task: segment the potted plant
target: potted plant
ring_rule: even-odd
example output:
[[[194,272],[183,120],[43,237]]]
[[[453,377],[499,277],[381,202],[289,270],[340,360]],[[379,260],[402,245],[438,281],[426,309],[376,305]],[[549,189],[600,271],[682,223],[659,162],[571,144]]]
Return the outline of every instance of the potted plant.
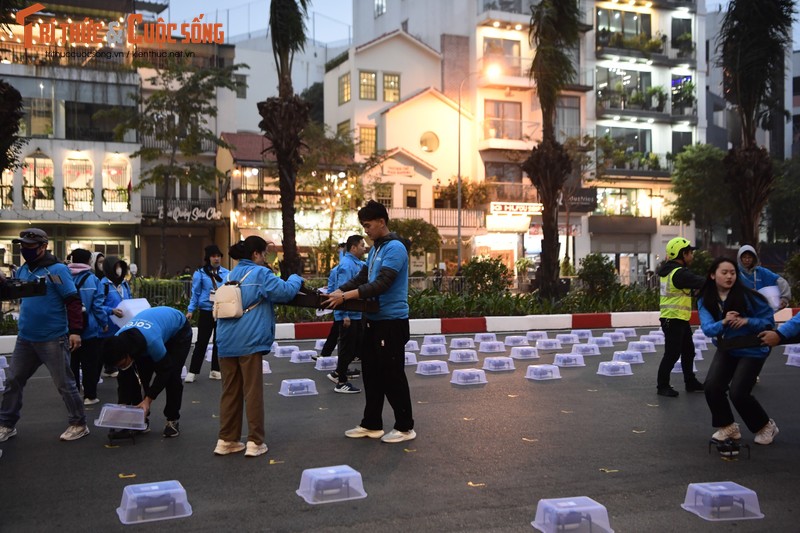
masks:
[[[647,156],[648,165],[651,170],[661,170],[659,157],[656,153],[650,152]]]
[[[692,34],[689,32],[685,32],[674,39],[673,44],[678,50],[678,57],[687,57],[691,56],[695,48],[694,44],[692,40]]]
[[[663,112],[664,110],[667,99],[667,94],[663,87],[664,86],[652,86],[647,89],[647,95],[649,99],[650,108],[656,109],[659,112]]]
[[[675,98],[676,107],[683,109],[683,113],[687,115],[693,114],[694,110],[694,106],[696,99],[694,95],[695,85],[692,81],[687,81],[678,86]]]
[[[628,107],[634,109],[643,109],[645,102],[645,96],[641,91],[633,90],[628,100]]]

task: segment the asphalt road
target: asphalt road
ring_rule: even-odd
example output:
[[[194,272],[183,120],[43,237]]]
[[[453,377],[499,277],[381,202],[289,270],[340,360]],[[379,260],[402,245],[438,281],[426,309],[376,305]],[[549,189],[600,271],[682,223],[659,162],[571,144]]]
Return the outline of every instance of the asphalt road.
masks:
[[[447,376],[419,376],[408,366],[418,439],[400,444],[384,444],[377,440],[345,438],[343,432],[360,422],[364,396],[334,394],[333,385],[314,366],[268,356],[273,373],[265,376],[268,454],[255,458],[212,455],[217,436],[219,382],[207,380],[208,362],[198,382],[185,385],[180,437],[172,439],[161,438],[163,397],[154,402],[151,434],[108,448],[105,429],[91,427],[92,434],[74,443],[57,440],[66,425],[65,409],[44,369],[27,385],[19,435],[0,445],[0,531],[121,531],[125,529],[191,531],[348,531],[491,532],[531,531],[539,499],[587,496],[606,506],[612,528],[617,532],[787,532],[800,530],[796,493],[800,483],[800,420],[795,409],[800,368],[786,366],[782,347],[772,351],[755,392],[781,430],[773,446],[752,445],[753,436],[743,427],[743,442],[751,443],[751,458],[725,461],[706,445],[713,430],[703,394],[682,394],[675,399],[655,395],[655,375],[663,346],[633,368],[634,376],[610,377],[597,375],[598,363],[610,360],[616,346],[587,359],[584,368],[562,368],[560,381],[526,381],[527,364],[553,362],[552,352],[535,361],[517,361],[514,372],[487,374],[487,386],[456,387]],[[116,513],[125,485],[178,479],[186,489],[194,513],[187,518],[130,526],[121,525]],[[688,483],[732,481],[756,491],[764,519],[708,522],[682,509]],[[296,494],[303,469],[346,464],[361,473],[367,498],[312,506]],[[282,379],[307,378],[314,379],[320,395],[288,398],[278,394]],[[103,402],[117,398],[113,378],[98,386]],[[714,352],[708,350],[697,364],[701,380]],[[87,419],[95,420],[102,404],[87,408]],[[384,429],[390,430],[394,419],[387,404]],[[682,391],[681,375],[673,374],[673,385]],[[281,342],[310,348],[313,342]],[[473,366],[450,364],[450,370]]]

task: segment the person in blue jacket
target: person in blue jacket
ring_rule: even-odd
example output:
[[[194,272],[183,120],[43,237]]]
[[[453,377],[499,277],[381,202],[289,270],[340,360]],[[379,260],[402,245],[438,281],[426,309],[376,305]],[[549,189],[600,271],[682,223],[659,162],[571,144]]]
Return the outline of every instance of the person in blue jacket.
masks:
[[[182,369],[188,356],[192,340],[192,328],[183,313],[176,309],[164,306],[145,309],[137,314],[114,335],[105,341],[105,363],[119,368],[118,382],[119,404],[135,405],[149,413],[151,404],[162,391],[166,390],[166,402],[163,413],[166,419],[163,435],[169,438],[179,436],[179,423],[183,389]]]
[[[186,316],[189,321],[197,310],[199,314],[198,321],[198,334],[185,382],[190,383],[194,382],[201,369],[209,341],[216,328],[216,322],[213,316],[213,303],[210,299],[211,293],[226,282],[229,270],[220,265],[223,255],[216,243],[205,248],[204,266],[196,270],[192,276],[191,297]],[[220,380],[221,375],[218,357],[218,349],[216,335],[213,341],[211,367],[209,379]]]
[[[367,264],[356,277],[347,282],[329,295],[327,306],[334,308],[348,299],[361,298],[377,298],[379,305],[379,311],[366,313],[366,324],[363,336],[361,352],[363,377],[366,402],[363,419],[358,426],[345,432],[346,436],[352,438],[378,438],[387,443],[398,443],[416,438],[409,387],[405,372],[405,345],[409,339],[408,270],[409,260],[408,243],[388,229],[389,216],[386,207],[371,199],[357,214],[367,236],[373,243],[367,258]],[[395,420],[394,429],[384,435],[382,415],[384,399],[388,400],[394,412]]]
[[[349,378],[359,377],[361,373],[357,370],[350,371],[347,369],[359,352],[362,333],[361,322],[362,312],[334,310],[334,322],[339,322],[338,359],[336,370],[328,374],[328,378],[336,384],[334,388],[334,392],[351,394],[362,392],[359,388],[348,381]],[[365,264],[361,259],[366,251],[365,239],[360,235],[351,235],[346,242],[346,252],[339,265],[329,278],[328,285],[330,291],[334,291],[346,282],[357,276]]]
[[[218,455],[226,455],[246,450],[245,455],[252,458],[268,452],[265,437],[263,390],[262,355],[270,351],[275,335],[275,316],[273,304],[289,302],[299,291],[304,279],[293,273],[285,282],[265,266],[265,257],[268,252],[268,243],[259,236],[250,236],[230,247],[229,256],[239,262],[229,274],[229,282],[241,282],[240,286],[243,310],[248,310],[239,318],[218,318],[217,323],[217,338],[222,379],[222,392],[220,400],[220,430],[214,453]],[[248,432],[246,447],[241,442],[243,409],[247,418]]]
[[[710,267],[698,303],[698,309],[702,330],[718,347],[707,374],[704,393],[712,415],[712,425],[718,429],[712,436],[713,440],[721,442],[730,439],[737,440],[741,438],[739,427],[735,422],[730,403],[734,406],[745,424],[755,435],[755,443],[765,445],[770,444],[778,432],[778,428],[752,393],[758,376],[770,352],[770,346],[757,346],[728,349],[719,348],[720,340],[728,341],[756,335],[765,330],[774,328],[774,314],[766,299],[759,293],[745,287],[737,277],[737,264],[730,258],[717,258]]]
[[[128,264],[117,256],[106,256],[102,264],[104,276],[101,280],[103,294],[105,299],[103,304],[105,312],[109,318],[107,331],[101,333],[101,337],[106,338],[113,337],[121,328],[111,320],[111,316],[122,317],[124,313],[118,307],[123,300],[132,299],[131,288],[125,278],[128,273]],[[117,369],[106,365],[104,375],[108,377],[117,377]]]
[[[319,357],[328,357],[332,355],[333,351],[337,346],[339,339],[341,322],[334,320],[328,335],[320,353]],[[346,251],[346,242],[338,243],[337,252],[339,263],[330,270],[328,281],[328,292],[332,292],[331,283],[337,279],[337,271]]]
[[[12,243],[20,245],[20,252],[26,263],[17,270],[16,279],[32,282],[44,279],[46,284],[46,295],[21,299],[18,323],[18,335],[7,373],[6,386],[0,406],[0,443],[17,435],[16,425],[21,416],[23,389],[30,378],[42,364],[46,366],[68,412],[69,425],[59,438],[63,441],[72,441],[90,434],[85,419],[84,406],[77,388],[76,382],[69,365],[69,353],[81,346],[81,335],[83,328],[81,302],[68,268],[47,250],[49,239],[45,231],[38,228],[29,228],[21,232],[19,238],[13,239]]]
[[[103,308],[104,294],[100,287],[100,281],[94,273],[90,263],[92,253],[88,250],[79,248],[72,251],[68,259],[71,261],[68,266],[82,303],[84,328],[81,335],[82,343],[80,347],[71,353],[71,368],[76,380],[82,375],[84,405],[92,405],[98,403],[97,388],[102,367],[102,346],[103,340],[100,336],[108,327],[108,316]]]
[[[784,278],[767,268],[759,265],[759,258],[754,248],[749,245],[743,245],[737,253],[738,277],[745,286],[760,292],[764,291],[769,286],[774,294],[774,302],[767,299],[775,311],[787,307],[791,297],[791,288],[788,282]]]

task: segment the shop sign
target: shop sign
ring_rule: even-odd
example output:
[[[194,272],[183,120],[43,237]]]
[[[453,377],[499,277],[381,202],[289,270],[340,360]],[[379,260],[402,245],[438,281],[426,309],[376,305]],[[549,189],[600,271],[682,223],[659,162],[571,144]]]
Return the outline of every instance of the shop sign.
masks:
[[[572,212],[578,212],[589,213],[594,212],[597,208],[597,189],[593,187],[591,188],[583,188],[575,190],[569,197],[569,210]],[[567,211],[562,198],[559,202],[559,211]]]
[[[205,208],[196,207],[183,209],[179,207],[175,207],[167,210],[167,218],[179,222],[212,221],[222,219],[222,212],[213,207]],[[159,206],[158,213],[158,218],[163,220],[163,206]]]
[[[387,165],[383,167],[383,174],[386,176],[414,176],[414,167],[405,165],[397,165],[391,166]]]
[[[543,207],[541,203],[527,203],[505,202],[490,202],[490,212],[493,214],[513,214],[536,215],[542,214]]]

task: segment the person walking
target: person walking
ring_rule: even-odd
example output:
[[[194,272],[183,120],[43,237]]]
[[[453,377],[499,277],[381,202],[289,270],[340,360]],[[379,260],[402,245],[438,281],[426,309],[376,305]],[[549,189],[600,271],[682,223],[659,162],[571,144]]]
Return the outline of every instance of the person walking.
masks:
[[[703,392],[703,385],[696,377],[693,371],[693,364],[695,353],[690,324],[692,305],[692,291],[702,288],[706,280],[687,268],[693,262],[693,252],[696,248],[687,240],[681,237],[670,239],[666,247],[667,260],[658,270],[660,281],[660,320],[665,339],[665,350],[658,369],[657,380],[657,395],[676,398],[680,393],[670,386],[670,374],[676,362],[680,359],[684,377],[685,388],[686,392]]]
[[[367,263],[356,277],[345,283],[329,295],[327,306],[334,309],[348,299],[361,298],[377,298],[380,310],[367,313],[361,351],[363,384],[366,398],[364,415],[359,425],[345,432],[346,436],[352,438],[378,438],[387,443],[398,443],[416,438],[409,387],[405,372],[405,345],[409,339],[408,273],[409,259],[407,242],[402,240],[388,229],[389,215],[383,204],[370,200],[357,214],[367,236],[373,243],[367,258]],[[394,412],[395,422],[393,430],[384,435],[382,415],[384,399],[388,400]]]
[[[198,334],[185,382],[190,383],[194,382],[201,369],[209,341],[216,330],[216,322],[213,316],[213,303],[210,298],[212,292],[216,291],[218,287],[226,282],[229,271],[220,265],[223,255],[216,243],[205,247],[204,266],[196,270],[192,277],[191,297],[186,317],[190,322],[196,310],[198,314]],[[221,379],[216,336],[214,336],[212,347],[211,369],[208,379],[217,380]]]
[[[127,263],[117,256],[106,256],[102,262],[104,276],[101,280],[102,289],[104,296],[104,310],[109,318],[107,330],[101,333],[101,337],[106,338],[113,337],[121,328],[111,320],[111,316],[122,317],[124,312],[118,308],[120,303],[124,300],[131,299],[132,295],[130,287],[125,278],[128,273]],[[104,377],[118,377],[118,369],[106,365],[103,373]],[[98,256],[97,261],[101,261]]]
[[[105,363],[119,368],[118,382],[119,404],[134,405],[145,410],[146,417],[149,413],[151,404],[162,391],[166,390],[166,401],[163,413],[166,419],[163,436],[171,439],[180,435],[179,423],[183,389],[181,373],[191,347],[192,329],[184,314],[177,309],[160,306],[146,309],[138,313],[113,336],[105,341]]]
[[[89,434],[84,409],[69,363],[70,352],[80,347],[83,328],[81,302],[68,268],[46,249],[50,239],[45,231],[38,228],[29,228],[21,232],[12,242],[20,245],[21,254],[26,263],[17,270],[16,279],[30,282],[45,281],[46,295],[37,297],[21,298],[17,337],[9,368],[7,370],[6,389],[0,403],[0,443],[17,435],[16,426],[21,417],[23,389],[30,378],[42,364],[46,366],[67,410],[69,425],[59,438],[63,441],[71,441],[79,439]]]
[[[320,353],[318,357],[327,357],[331,356],[339,341],[341,322],[336,320],[334,314],[334,320],[328,335]],[[345,254],[346,248],[346,242],[338,243],[337,252],[339,263],[330,270],[328,281],[328,292],[331,292],[335,289],[330,285],[336,282],[338,269]]]
[[[336,370],[327,375],[328,379],[335,383],[334,392],[350,394],[361,392],[361,389],[350,383],[347,379],[361,376],[357,370],[349,371],[349,366],[356,356],[360,347],[362,333],[361,322],[362,312],[334,310],[334,322],[339,322],[338,359]],[[331,291],[335,291],[345,282],[357,276],[365,265],[361,259],[366,251],[365,239],[360,235],[351,235],[346,242],[346,252],[336,270],[336,274],[329,279],[328,287]]]
[[[222,392],[220,400],[220,428],[214,455],[227,455],[245,450],[245,457],[255,457],[265,454],[268,450],[265,440],[263,389],[262,355],[270,351],[275,335],[275,316],[273,303],[287,303],[299,292],[304,279],[293,273],[285,282],[264,265],[269,244],[259,236],[251,236],[229,247],[229,256],[239,262],[229,273],[229,282],[239,282],[242,308],[245,312],[238,318],[218,318],[217,323],[217,338],[222,379]],[[247,445],[241,443],[243,410],[247,420],[248,428]]]
[[[68,266],[82,303],[83,329],[81,336],[82,345],[71,353],[71,368],[76,381],[82,381],[84,400],[84,405],[92,405],[98,403],[97,388],[102,367],[102,344],[103,340],[100,336],[108,327],[108,316],[103,308],[104,294],[100,288],[100,281],[94,273],[90,263],[92,253],[88,250],[79,248],[72,251],[69,258],[71,261]],[[78,379],[82,374],[82,380]]]
[[[742,245],[737,254],[738,277],[744,286],[762,293],[766,297],[772,308],[776,311],[787,307],[791,298],[791,288],[787,280],[766,267],[760,266],[758,255],[753,247],[749,245]]]
[[[765,330],[774,329],[774,312],[765,298],[757,292],[745,286],[737,277],[737,266],[732,259],[718,258],[712,264],[697,304],[703,332],[712,339],[717,348],[707,374],[705,385],[705,396],[712,415],[712,425],[718,430],[711,436],[714,441],[723,442],[728,439],[738,440],[742,437],[739,426],[734,420],[731,402],[745,424],[755,435],[755,443],[765,445],[771,444],[779,429],[752,393],[758,376],[771,350],[768,345],[758,346],[758,339],[754,336]],[[755,346],[729,349],[721,344],[726,341],[741,340],[750,335],[755,342]]]

